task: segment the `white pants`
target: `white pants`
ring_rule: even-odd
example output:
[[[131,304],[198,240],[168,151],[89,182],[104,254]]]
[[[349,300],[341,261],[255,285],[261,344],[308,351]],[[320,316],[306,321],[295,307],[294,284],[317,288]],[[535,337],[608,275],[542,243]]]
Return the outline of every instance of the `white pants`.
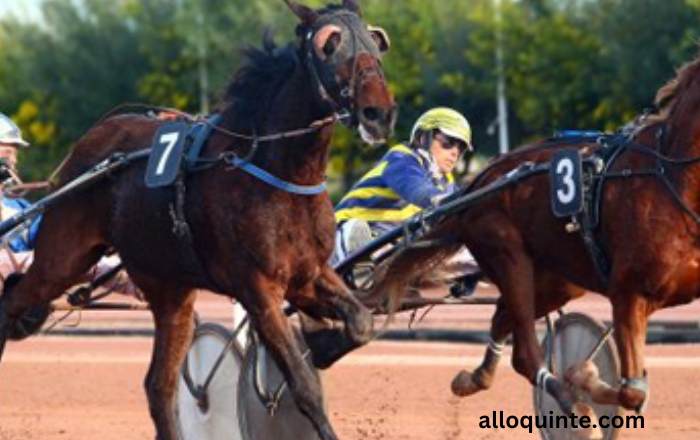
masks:
[[[353,252],[370,242],[373,238],[371,235],[362,233],[358,234],[357,229],[370,229],[368,223],[362,220],[352,219],[342,223],[336,232],[335,241],[335,250],[330,262],[332,266],[340,262],[349,256]],[[440,264],[435,270],[434,276],[427,277],[432,281],[438,282],[439,279],[445,281],[480,271],[478,265],[471,253],[466,247],[462,247],[460,250]],[[380,235],[381,231],[372,231],[376,235]],[[363,225],[359,224],[362,222],[366,223]]]

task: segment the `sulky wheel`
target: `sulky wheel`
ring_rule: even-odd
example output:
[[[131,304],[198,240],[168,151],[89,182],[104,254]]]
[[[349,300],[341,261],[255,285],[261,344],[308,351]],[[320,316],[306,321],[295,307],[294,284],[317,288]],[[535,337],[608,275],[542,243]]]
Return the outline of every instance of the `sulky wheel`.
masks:
[[[246,351],[241,378],[238,403],[240,428],[245,440],[318,440],[318,434],[310,422],[298,409],[277,366],[260,341],[250,344]],[[308,351],[299,330],[294,327],[296,338],[303,352]],[[310,355],[306,358],[310,368],[319,377],[311,362]]]
[[[549,344],[549,333],[543,344],[546,363],[551,369],[554,374],[561,378],[567,368],[587,358],[597,345],[605,333],[605,328],[595,320],[588,316],[580,313],[567,313],[557,320],[554,326],[554,337],[553,344]],[[614,387],[619,386],[620,380],[619,373],[620,369],[616,346],[611,337],[604,344],[598,351],[593,360],[599,371],[601,379]],[[555,400],[545,391],[538,387],[533,387],[533,394],[536,416],[546,416],[549,421],[550,410],[554,419],[563,414]],[[622,409],[617,406],[605,406],[592,403],[589,396],[582,392],[580,396],[585,403],[593,408],[597,418],[592,422],[596,424],[602,416],[608,416],[608,424],[611,424],[613,417],[622,414]],[[540,429],[540,434],[543,440],[581,440],[568,428],[556,428],[549,426]],[[617,436],[619,430],[612,427],[604,428],[600,426],[603,436],[602,440],[614,440]]]
[[[232,338],[231,332],[221,325],[213,323],[204,323],[196,327],[192,343],[183,366],[178,384],[177,411],[176,417],[180,440],[244,440],[238,425],[238,402],[237,398],[242,366],[241,350],[235,342],[229,344]],[[205,391],[202,390],[208,380],[210,381]],[[212,374],[219,359],[221,363]]]

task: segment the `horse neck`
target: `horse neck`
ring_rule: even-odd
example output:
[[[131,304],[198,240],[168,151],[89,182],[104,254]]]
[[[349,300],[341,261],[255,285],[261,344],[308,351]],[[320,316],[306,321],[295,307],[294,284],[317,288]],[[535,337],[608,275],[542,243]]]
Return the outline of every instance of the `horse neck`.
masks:
[[[678,103],[671,116],[664,124],[659,126],[664,131],[659,140],[661,144],[661,153],[673,159],[679,159],[700,158],[700,89],[695,94],[695,99],[688,99]],[[692,209],[700,212],[700,174],[698,170],[699,164],[687,166],[669,167],[669,175],[684,199],[693,205]]]
[[[685,91],[682,98],[671,111],[671,114],[665,124],[664,128],[666,132],[662,141],[667,146],[664,153],[673,158],[683,158],[696,157],[700,156],[700,80],[698,85],[689,90]]]
[[[272,142],[261,143],[254,158],[255,163],[270,172],[295,184],[308,185],[317,184],[324,179],[333,127],[328,125],[317,131]],[[311,86],[311,81],[305,68],[300,64],[289,78],[282,86],[270,105],[270,110],[258,128],[259,135],[281,133],[306,128],[314,122],[330,116],[330,110],[320,103]]]

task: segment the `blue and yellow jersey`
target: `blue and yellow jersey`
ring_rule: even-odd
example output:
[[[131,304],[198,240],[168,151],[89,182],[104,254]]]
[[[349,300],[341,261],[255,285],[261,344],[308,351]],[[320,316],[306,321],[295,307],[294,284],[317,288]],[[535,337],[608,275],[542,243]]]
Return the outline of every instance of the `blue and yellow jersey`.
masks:
[[[24,252],[33,250],[41,216],[40,216],[33,220],[31,226],[26,230],[9,241],[9,247],[12,252]],[[14,215],[30,207],[31,205],[26,199],[14,199],[3,197],[0,203],[1,215],[3,220],[8,219]]]
[[[454,191],[454,177],[450,174],[438,180],[433,177],[428,159],[403,144],[399,144],[390,149],[377,165],[362,177],[358,182],[336,207],[336,219],[338,223],[351,219],[358,219],[370,222],[402,222],[431,205],[431,199],[436,196],[450,194]]]

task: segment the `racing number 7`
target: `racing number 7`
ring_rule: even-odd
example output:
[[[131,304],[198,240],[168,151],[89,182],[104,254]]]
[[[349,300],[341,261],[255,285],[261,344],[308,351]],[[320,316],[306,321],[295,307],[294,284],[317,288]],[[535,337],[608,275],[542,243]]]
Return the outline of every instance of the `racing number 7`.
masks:
[[[180,132],[169,132],[161,135],[159,139],[159,144],[167,144],[162,154],[159,162],[155,172],[156,175],[162,175],[165,170],[165,168],[168,158],[170,155],[180,136]]]
[[[185,141],[188,130],[188,125],[181,121],[165,123],[160,127],[153,137],[145,180],[146,185],[150,188],[168,186],[174,183],[180,171]]]

